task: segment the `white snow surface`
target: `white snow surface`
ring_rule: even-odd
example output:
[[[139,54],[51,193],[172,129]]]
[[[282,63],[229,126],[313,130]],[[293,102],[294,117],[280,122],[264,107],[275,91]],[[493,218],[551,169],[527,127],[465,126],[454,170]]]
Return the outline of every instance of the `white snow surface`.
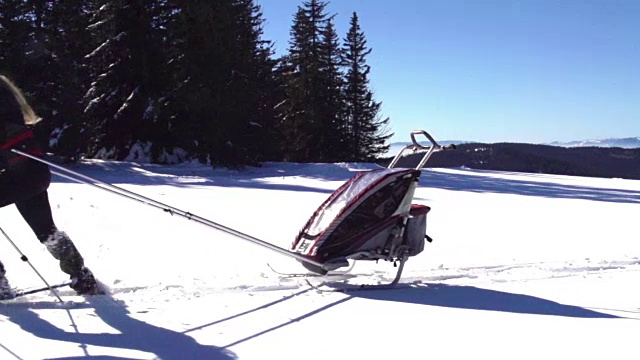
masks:
[[[47,291],[0,303],[0,359],[439,359],[628,359],[638,357],[637,335],[640,331],[640,181],[457,169],[424,169],[414,203],[431,206],[426,232],[435,240],[407,262],[399,289],[323,293],[309,286],[304,278],[282,276],[271,270],[304,274],[304,268],[296,260],[176,214],[55,175],[49,193],[57,226],[68,233],[84,256],[86,263],[112,292],[108,295],[83,298],[62,287],[62,304]],[[166,166],[108,161],[85,161],[66,168],[287,249],[313,212],[333,191],[357,172],[378,167],[372,164],[315,164],[265,163],[263,167],[234,171],[192,164]],[[0,209],[0,225],[30,261],[26,264],[7,239],[0,239],[0,254],[12,286],[27,289],[44,285],[28,264],[32,264],[51,285],[68,280],[12,205]],[[357,262],[346,282],[357,284],[378,284],[392,280],[396,270],[390,262]],[[317,284],[324,279],[309,278]]]

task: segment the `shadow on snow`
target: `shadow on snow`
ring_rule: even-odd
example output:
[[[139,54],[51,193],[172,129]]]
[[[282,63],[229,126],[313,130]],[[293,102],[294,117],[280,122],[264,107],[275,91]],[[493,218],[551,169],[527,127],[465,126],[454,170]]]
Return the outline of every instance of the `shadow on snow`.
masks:
[[[391,290],[374,290],[347,292],[347,296],[297,317],[252,334],[220,347],[201,345],[186,333],[212,326],[280,304],[311,290],[310,288],[244,312],[181,332],[177,332],[143,322],[132,318],[123,303],[108,296],[90,298],[86,304],[78,304],[68,307],[49,302],[29,303],[16,303],[6,306],[0,306],[0,314],[38,338],[79,344],[85,354],[74,357],[64,357],[64,359],[126,359],[121,357],[90,355],[87,345],[142,351],[152,353],[161,359],[210,359],[221,360],[236,359],[235,355],[226,349],[306,319],[355,298],[433,306],[449,308],[577,318],[607,318],[611,319],[620,317],[575,306],[562,304],[534,296],[484,289],[476,287],[440,284],[430,284],[407,288],[399,288]],[[71,323],[75,327],[73,310],[92,308],[97,316],[106,324],[117,330],[119,334],[96,333],[92,334],[63,330],[41,318],[34,310],[43,309],[53,309],[64,310],[68,312]],[[0,343],[0,347],[18,359],[23,358]],[[49,359],[63,359],[53,357]]]
[[[358,171],[380,167],[373,164],[308,164],[283,163],[266,163],[260,168],[247,168],[243,170],[213,169],[207,166],[194,166],[189,164],[168,166],[119,162],[91,162],[93,163],[71,164],[65,165],[64,168],[105,183],[118,186],[122,184],[137,185],[165,185],[177,187],[229,187],[270,190],[282,190],[286,191],[332,193],[335,189],[292,184],[277,183],[279,179],[294,178],[299,178],[342,182],[353,176]],[[57,183],[76,183],[71,180],[55,174],[71,175],[61,170],[54,168],[52,182]]]
[[[97,297],[88,297],[88,303],[68,306],[49,302],[25,303],[15,303],[0,307],[0,314],[4,316],[24,330],[39,338],[77,344],[83,349],[84,354],[73,357],[62,357],[66,359],[126,359],[121,357],[107,356],[92,356],[86,346],[97,346],[118,349],[134,350],[151,353],[164,360],[199,359],[229,360],[238,358],[231,352],[220,347],[201,345],[188,335],[153,325],[136,319],[132,317],[123,302],[116,300],[106,295]],[[84,333],[77,331],[66,331],[41,318],[33,309],[55,309],[67,311],[71,323],[75,328],[74,309],[93,308],[97,316],[106,324],[117,330],[119,334],[99,333]],[[17,354],[10,352],[18,359],[22,358]],[[52,357],[48,359],[63,359]]]
[[[616,316],[591,310],[576,306],[562,304],[541,298],[528,295],[518,294],[486,289],[470,286],[466,286],[439,284],[429,284],[408,288],[401,288],[390,290],[370,290],[349,292],[350,296],[366,299],[407,303],[461,309],[492,311],[523,314],[544,315],[580,318],[620,318]]]
[[[246,168],[242,170],[213,169],[207,166],[179,165],[168,166],[117,162],[93,162],[64,166],[68,169],[109,184],[154,185],[165,185],[177,187],[226,187],[303,192],[316,192],[330,194],[342,183],[360,171],[381,168],[374,164],[301,164],[291,163],[266,163],[260,168]],[[503,177],[516,173],[468,170],[458,173],[432,171],[427,168],[420,179],[420,187],[480,193],[492,193],[566,199],[576,199],[623,203],[640,203],[640,191],[563,184],[547,181],[530,181]],[[300,178],[339,182],[331,188],[292,184],[291,178]],[[54,175],[53,182],[69,183],[73,181]],[[518,173],[521,176],[542,177],[554,175]],[[64,173],[60,170],[52,169],[56,172]],[[496,177],[486,175],[496,174]]]

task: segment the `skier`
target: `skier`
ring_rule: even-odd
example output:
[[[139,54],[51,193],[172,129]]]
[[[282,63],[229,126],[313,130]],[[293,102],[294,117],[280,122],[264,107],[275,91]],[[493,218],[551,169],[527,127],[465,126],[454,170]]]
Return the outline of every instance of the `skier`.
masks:
[[[27,103],[21,91],[5,76],[0,75],[0,208],[14,203],[19,212],[35,234],[37,238],[47,249],[55,259],[59,260],[60,269],[71,277],[70,287],[80,294],[96,294],[100,291],[93,274],[84,264],[83,258],[67,234],[57,228],[53,220],[47,190],[50,184],[51,174],[49,167],[44,163],[10,152],[14,148],[40,157],[45,155],[34,138],[32,127],[41,120]],[[16,296],[5,275],[6,270],[0,261],[0,299],[7,299]]]

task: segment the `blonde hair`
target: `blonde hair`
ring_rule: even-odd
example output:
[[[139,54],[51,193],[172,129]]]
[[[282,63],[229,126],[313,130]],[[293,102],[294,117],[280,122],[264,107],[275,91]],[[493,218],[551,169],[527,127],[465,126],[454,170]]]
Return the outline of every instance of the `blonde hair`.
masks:
[[[38,123],[41,119],[27,102],[23,94],[19,88],[11,81],[6,77],[0,74],[0,82],[3,83],[6,88],[11,91],[19,105],[21,109],[23,114],[24,122],[27,125],[32,125]]]

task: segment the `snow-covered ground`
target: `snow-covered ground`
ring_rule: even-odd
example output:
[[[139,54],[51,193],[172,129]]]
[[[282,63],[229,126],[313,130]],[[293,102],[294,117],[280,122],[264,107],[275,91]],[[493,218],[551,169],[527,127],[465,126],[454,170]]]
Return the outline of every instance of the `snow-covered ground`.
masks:
[[[458,169],[424,170],[414,202],[431,206],[426,232],[435,240],[422,253],[407,262],[400,289],[341,293],[316,291],[301,278],[279,276],[270,267],[285,272],[303,272],[298,261],[174,214],[86,185],[55,176],[49,195],[58,227],[68,232],[97,276],[111,288],[112,294],[85,300],[61,289],[64,305],[45,292],[0,304],[0,359],[425,359],[628,359],[638,357],[637,335],[640,331],[640,231],[640,181],[587,178]],[[298,164],[272,163],[238,172],[190,164],[166,166],[94,161],[68,167],[73,170],[240,231],[286,249],[317,206],[356,171],[374,168],[372,164]],[[66,280],[53,259],[38,242],[13,206],[0,209],[0,226],[52,285]],[[12,285],[21,289],[42,286],[42,282],[6,239],[0,239],[0,253]],[[391,280],[396,272],[391,263],[356,263],[350,282],[373,283]]]

